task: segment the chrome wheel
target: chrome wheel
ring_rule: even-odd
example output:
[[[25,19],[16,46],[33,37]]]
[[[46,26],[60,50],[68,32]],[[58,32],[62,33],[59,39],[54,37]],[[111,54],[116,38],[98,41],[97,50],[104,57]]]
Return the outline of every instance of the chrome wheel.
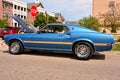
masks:
[[[14,54],[14,53],[18,53],[20,49],[20,46],[18,42],[13,42],[10,47],[10,51]]]
[[[12,54],[18,54],[22,53],[24,49],[21,43],[22,42],[16,41],[11,41],[10,45],[9,46],[9,52]]]
[[[75,52],[78,57],[88,57],[90,53],[90,48],[85,45],[78,45],[78,48],[77,46]]]
[[[76,44],[74,50],[74,52],[77,58],[80,59],[84,59],[85,60],[90,58],[93,52],[93,48],[92,47],[89,43],[85,42],[80,42]]]

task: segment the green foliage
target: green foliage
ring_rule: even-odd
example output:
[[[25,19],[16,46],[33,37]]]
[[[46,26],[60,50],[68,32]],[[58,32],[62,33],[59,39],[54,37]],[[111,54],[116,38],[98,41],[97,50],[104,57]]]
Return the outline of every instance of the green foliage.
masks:
[[[88,17],[84,17],[83,19],[79,20],[79,21],[78,25],[82,26],[93,29],[93,30],[97,30],[98,32],[99,28],[99,24],[100,26],[98,19],[94,17],[90,16]]]
[[[41,13],[37,15],[35,21],[34,22],[34,26],[38,27],[36,26],[43,27],[48,23],[57,23],[56,19],[53,17],[48,15],[46,16],[43,14]]]
[[[34,26],[38,27],[36,26],[38,26],[42,27],[46,25],[46,18],[44,14],[38,14],[36,17],[36,18],[34,22]]]
[[[47,16],[49,20],[48,19],[48,23],[56,23],[57,22],[55,18],[51,16]]]
[[[9,26],[9,24],[8,19],[0,19],[0,28],[2,28],[8,26]]]
[[[120,51],[120,44],[115,44],[115,45],[112,50],[115,51]]]
[[[116,41],[120,42],[120,38]]]

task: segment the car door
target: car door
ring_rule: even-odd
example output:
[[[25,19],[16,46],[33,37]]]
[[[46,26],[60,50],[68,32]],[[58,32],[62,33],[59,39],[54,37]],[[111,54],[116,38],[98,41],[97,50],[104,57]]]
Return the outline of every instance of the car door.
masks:
[[[33,50],[33,48],[37,49],[41,49],[54,50],[60,50],[63,49],[61,50],[65,49],[63,50],[67,49],[64,47],[69,46],[73,43],[69,42],[71,37],[71,35],[63,33],[55,33],[51,32],[47,32],[45,33],[41,33],[33,34],[31,40],[30,38],[30,42],[28,43],[32,44],[28,46],[31,47]]]
[[[37,42],[36,43],[36,44],[32,46],[34,47],[35,46],[37,48],[50,49],[65,49],[65,45],[68,45],[69,42],[66,42],[70,39],[70,35],[63,34],[51,33],[39,33],[41,34],[37,34],[37,36],[33,38],[33,41]]]

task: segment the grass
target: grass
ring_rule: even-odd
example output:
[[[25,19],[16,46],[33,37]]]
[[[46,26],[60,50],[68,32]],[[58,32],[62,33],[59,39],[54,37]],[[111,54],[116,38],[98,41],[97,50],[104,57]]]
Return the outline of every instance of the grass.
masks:
[[[120,44],[115,44],[115,45],[112,50],[115,51],[120,51]]]

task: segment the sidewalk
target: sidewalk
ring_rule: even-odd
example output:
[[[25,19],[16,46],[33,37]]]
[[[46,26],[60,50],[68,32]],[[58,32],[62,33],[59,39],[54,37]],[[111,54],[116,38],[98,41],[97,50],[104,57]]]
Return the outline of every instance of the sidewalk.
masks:
[[[4,51],[8,51],[9,48],[8,47],[4,42],[4,41],[0,39],[0,53]]]

